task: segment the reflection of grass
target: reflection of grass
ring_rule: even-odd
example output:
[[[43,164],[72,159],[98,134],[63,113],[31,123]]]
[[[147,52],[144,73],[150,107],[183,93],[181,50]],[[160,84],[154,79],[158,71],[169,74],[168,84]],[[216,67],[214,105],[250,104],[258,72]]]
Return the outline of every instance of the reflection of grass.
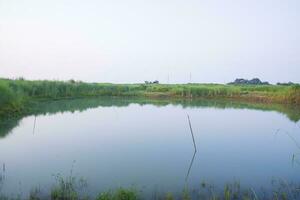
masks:
[[[90,108],[103,107],[124,107],[134,103],[141,105],[153,105],[157,106],[176,105],[181,106],[184,108],[196,108],[211,107],[219,109],[233,108],[240,109],[251,109],[267,111],[276,111],[284,114],[291,120],[297,122],[300,118],[300,107],[293,105],[276,104],[262,103],[244,102],[231,100],[217,99],[197,99],[197,100],[169,98],[151,99],[140,98],[134,97],[129,98],[129,97],[101,97],[97,98],[84,98],[50,101],[31,101],[27,103],[26,110],[23,110],[23,112],[11,118],[8,112],[0,115],[0,137],[4,136],[8,133],[15,127],[18,125],[18,121],[23,117],[30,115],[39,115],[48,113],[52,114],[60,112],[66,112],[83,111]]]

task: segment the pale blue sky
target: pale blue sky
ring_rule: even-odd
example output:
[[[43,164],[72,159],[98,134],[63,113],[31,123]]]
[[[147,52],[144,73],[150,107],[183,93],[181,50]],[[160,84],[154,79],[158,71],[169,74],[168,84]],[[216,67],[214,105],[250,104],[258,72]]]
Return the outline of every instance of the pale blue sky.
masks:
[[[28,79],[55,79],[64,80],[73,78],[78,80],[104,82],[140,82],[157,79],[164,83],[169,79],[169,83],[188,82],[192,73],[192,82],[228,82],[238,77],[250,78],[257,77],[271,82],[300,81],[300,0],[294,0],[154,0],[149,1],[137,0],[109,0],[105,1],[97,0],[0,0],[0,77],[17,77],[22,76]]]

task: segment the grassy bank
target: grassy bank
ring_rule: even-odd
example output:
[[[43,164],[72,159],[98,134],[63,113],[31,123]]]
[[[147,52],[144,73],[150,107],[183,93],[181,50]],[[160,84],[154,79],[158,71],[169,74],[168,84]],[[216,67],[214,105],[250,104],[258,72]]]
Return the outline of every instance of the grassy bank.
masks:
[[[159,189],[155,189],[152,191],[145,191],[137,186],[125,187],[118,187],[114,189],[104,190],[99,189],[99,191],[92,195],[88,191],[89,184],[82,178],[78,178],[73,176],[63,177],[60,175],[55,175],[56,182],[50,189],[44,189],[40,187],[34,188],[30,191],[28,195],[20,194],[13,194],[9,196],[0,193],[0,200],[43,200],[41,199],[49,200],[145,200],[222,200],[256,200],[260,199],[269,200],[295,200],[300,198],[299,184],[289,183],[281,179],[274,179],[267,188],[258,187],[254,188],[249,186],[245,187],[237,181],[232,182],[220,187],[215,186],[214,184],[202,181],[196,186],[190,188],[186,183],[181,190],[169,192]],[[5,180],[1,183],[5,185]]]
[[[278,86],[270,85],[260,86],[238,85],[204,84],[172,84],[168,85],[164,84],[120,84],[98,83],[89,83],[70,81],[65,82],[61,81],[29,81],[20,79],[16,80],[4,79],[0,79],[0,113],[15,113],[22,112],[22,110],[26,109],[26,105],[30,100],[43,99],[52,99],[71,98],[84,97],[107,96],[137,97],[156,98],[178,98],[182,99],[213,98],[222,98],[239,100],[244,101],[260,102],[275,103],[300,105],[300,85],[288,86]]]

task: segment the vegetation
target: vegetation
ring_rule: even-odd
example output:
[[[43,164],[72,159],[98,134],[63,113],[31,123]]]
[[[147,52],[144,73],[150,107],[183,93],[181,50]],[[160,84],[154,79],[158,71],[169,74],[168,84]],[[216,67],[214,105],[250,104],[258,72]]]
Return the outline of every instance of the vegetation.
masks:
[[[293,104],[300,105],[300,85],[283,86],[281,85],[232,85],[210,84],[174,84],[170,85],[166,84],[120,84],[98,83],[91,83],[77,82],[72,80],[67,82],[59,81],[29,81],[22,79],[10,80],[12,79],[0,79],[0,115],[4,113],[9,113],[13,114],[23,112],[28,102],[33,100],[71,98],[103,96],[124,96],[129,97],[129,96],[153,98],[179,98],[183,99],[212,98],[220,98],[269,103]]]
[[[77,82],[72,80],[67,82],[59,81],[29,81],[22,79],[13,80],[7,79],[0,79],[0,136],[4,136],[14,127],[18,125],[18,121],[23,117],[27,115],[35,115],[77,110],[81,111],[91,107],[106,106],[126,106],[132,103],[137,103],[141,105],[148,104],[153,104],[158,106],[162,106],[170,104],[179,105],[186,107],[195,107],[238,108],[243,108],[267,110],[274,110],[285,114],[292,120],[296,122],[300,119],[300,85],[295,84],[289,85],[232,85],[210,84],[129,84],[89,83]],[[178,193],[174,193],[168,192],[155,195],[149,199],[167,199],[165,200],[185,199],[208,199],[212,200],[223,199],[227,200],[232,199],[274,199],[278,200],[293,199],[300,199],[300,194],[299,185],[289,184],[283,181],[272,182],[272,189],[267,191],[256,191],[252,188],[248,189],[242,188],[238,182],[225,185],[223,189],[218,189],[212,185],[203,182],[196,188],[191,189],[187,187]],[[42,199],[65,200],[93,199],[100,200],[127,200],[148,199],[142,192],[134,188],[119,188],[112,190],[102,191],[95,197],[91,197],[83,192],[82,188],[87,187],[86,182],[82,179],[77,179],[71,175],[65,178],[58,175],[55,176],[56,182],[50,192],[43,193],[40,188],[36,188],[31,191],[27,199],[35,200]],[[10,199],[12,198],[0,195],[0,199]],[[90,98],[99,96],[102,98]],[[60,101],[48,101],[60,99]],[[22,199],[19,195],[16,199]],[[62,100],[71,98],[71,100]]]
[[[137,190],[133,189],[128,189],[120,188],[118,189],[113,191],[113,190],[100,193],[96,198],[96,200],[137,200],[139,199],[139,195]]]
[[[251,85],[269,85],[269,83],[267,82],[263,82],[259,79],[258,78],[254,78],[250,80],[244,79],[237,79],[233,82],[227,83],[230,84],[235,84],[239,85],[241,84],[246,85],[244,84]]]
[[[90,196],[84,189],[88,187],[86,183],[83,179],[78,179],[73,176],[69,176],[64,178],[59,175],[56,178],[56,183],[50,191],[44,191],[40,188],[36,188],[30,191],[28,197],[17,193],[17,197],[13,197],[5,196],[4,194],[0,195],[0,200],[11,200],[15,199],[22,200],[22,199],[35,200],[51,199],[52,200],[141,200],[145,199],[164,200],[232,200],[256,200],[260,199],[269,200],[294,200],[300,198],[299,184],[289,183],[280,179],[272,181],[270,186],[268,189],[260,188],[260,189],[249,187],[243,187],[239,182],[235,181],[231,183],[225,184],[223,188],[219,188],[212,184],[205,182],[203,182],[194,188],[184,187],[183,191],[164,192],[150,191],[150,193],[133,187],[129,188],[125,188],[121,187],[111,190],[102,191],[97,195]]]

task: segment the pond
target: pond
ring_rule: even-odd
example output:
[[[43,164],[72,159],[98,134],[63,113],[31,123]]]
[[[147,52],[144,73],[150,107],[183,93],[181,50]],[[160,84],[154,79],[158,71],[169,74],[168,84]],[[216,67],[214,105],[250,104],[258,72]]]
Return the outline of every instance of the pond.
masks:
[[[99,99],[87,100],[83,99],[40,103],[32,114],[13,121],[3,122],[0,141],[0,159],[2,179],[1,192],[5,194],[14,194],[27,195],[32,188],[37,187],[50,188],[55,182],[54,175],[82,177],[87,181],[89,194],[94,195],[101,191],[118,187],[137,187],[149,193],[156,190],[176,192],[181,191],[184,186],[197,187],[204,181],[209,182],[221,187],[227,182],[238,181],[246,187],[258,188],[262,186],[268,187],[274,179],[281,179],[290,182],[300,182],[300,135],[298,108],[287,108],[273,105],[253,104],[244,104],[229,102],[208,100],[173,102],[166,100],[146,101],[125,99]],[[194,135],[197,152],[195,151],[187,116],[189,114]]]

